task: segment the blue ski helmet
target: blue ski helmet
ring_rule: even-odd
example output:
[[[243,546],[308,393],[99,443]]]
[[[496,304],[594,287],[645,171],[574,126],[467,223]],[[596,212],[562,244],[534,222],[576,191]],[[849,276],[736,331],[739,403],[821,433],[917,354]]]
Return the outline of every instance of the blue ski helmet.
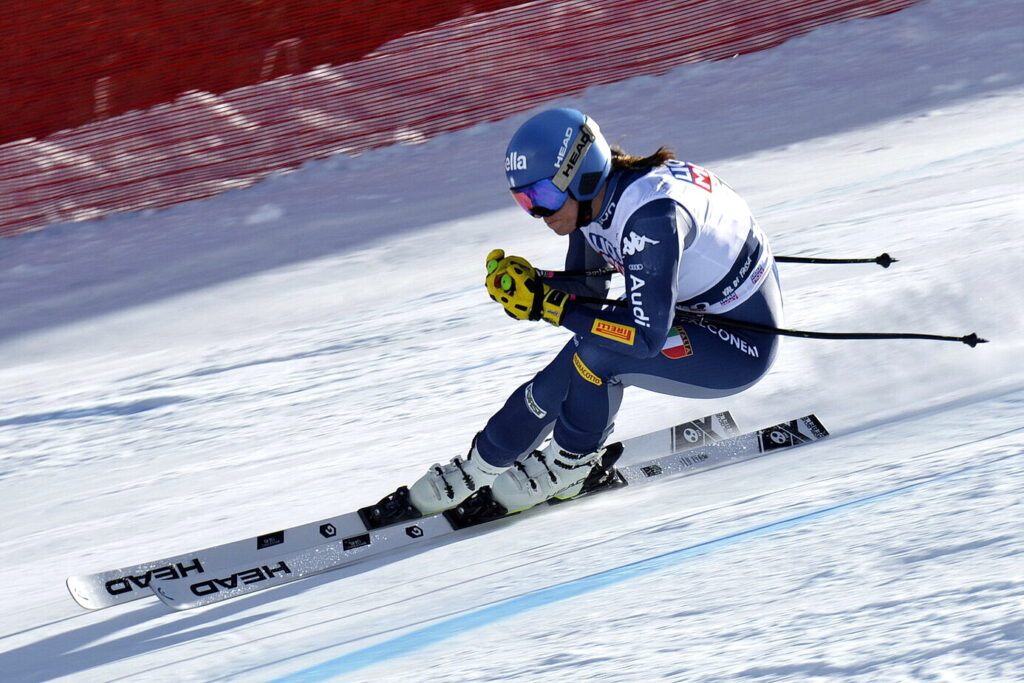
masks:
[[[550,179],[558,189],[569,192],[575,200],[584,201],[594,198],[609,175],[611,166],[611,151],[597,123],[581,112],[573,109],[562,108],[544,111],[528,119],[513,135],[506,150],[505,169],[510,189],[522,188],[544,179]]]

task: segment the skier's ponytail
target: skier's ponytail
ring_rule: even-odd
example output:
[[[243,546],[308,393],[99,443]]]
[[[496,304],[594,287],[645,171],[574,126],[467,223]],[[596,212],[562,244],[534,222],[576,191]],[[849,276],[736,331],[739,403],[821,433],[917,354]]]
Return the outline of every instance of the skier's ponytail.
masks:
[[[639,157],[630,155],[614,144],[611,148],[612,160],[611,158],[612,170],[647,170],[664,164],[669,160],[677,158],[671,149],[665,146],[659,147],[655,153],[645,157]]]

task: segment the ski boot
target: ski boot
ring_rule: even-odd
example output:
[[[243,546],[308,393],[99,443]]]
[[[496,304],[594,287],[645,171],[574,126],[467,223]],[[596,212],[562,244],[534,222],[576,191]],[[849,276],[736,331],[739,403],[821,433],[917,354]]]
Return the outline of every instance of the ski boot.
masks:
[[[492,465],[484,460],[477,450],[475,440],[465,459],[457,456],[445,465],[435,464],[409,488],[409,501],[424,516],[443,511],[458,505],[480,488],[489,485],[508,468]]]
[[[493,498],[511,513],[523,511],[549,499],[566,500],[579,495],[594,465],[600,462],[604,448],[581,454],[563,450],[553,439],[544,450],[534,451],[517,461],[490,484]]]

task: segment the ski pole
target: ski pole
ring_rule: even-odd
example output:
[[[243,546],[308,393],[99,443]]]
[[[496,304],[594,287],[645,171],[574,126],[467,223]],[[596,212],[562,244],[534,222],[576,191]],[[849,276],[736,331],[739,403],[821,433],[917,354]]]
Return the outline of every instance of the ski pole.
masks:
[[[677,318],[683,318],[699,324],[708,323],[720,326],[780,335],[813,339],[835,339],[856,340],[889,339],[913,339],[960,342],[973,348],[981,343],[988,343],[987,339],[980,338],[975,332],[959,337],[953,336],[906,332],[892,333],[867,332],[857,333],[833,332],[821,332],[781,328],[744,321],[739,321],[715,315],[685,312],[677,312]]]
[[[875,263],[885,268],[898,261],[886,252],[876,257],[870,258],[836,258],[776,256],[775,261],[782,263],[827,264],[846,264]],[[565,277],[599,277],[616,273],[615,269],[611,267],[601,267],[591,269],[558,271],[552,270],[536,269],[538,276],[544,279],[555,279]]]
[[[710,324],[722,327],[728,327],[778,335],[814,339],[855,340],[913,339],[960,342],[973,348],[982,343],[988,343],[987,339],[981,338],[975,333],[957,337],[953,336],[906,332],[890,333],[871,332],[857,333],[833,332],[822,332],[781,328],[728,318],[722,316],[684,311],[676,311],[676,318],[700,324]],[[629,306],[626,301],[570,294],[569,298],[577,302],[622,307]]]
[[[887,269],[892,263],[898,262],[898,259],[894,259],[887,253],[883,253],[875,258],[832,258],[808,257],[776,256],[775,261],[782,263],[828,264],[845,264],[868,263],[875,263]]]

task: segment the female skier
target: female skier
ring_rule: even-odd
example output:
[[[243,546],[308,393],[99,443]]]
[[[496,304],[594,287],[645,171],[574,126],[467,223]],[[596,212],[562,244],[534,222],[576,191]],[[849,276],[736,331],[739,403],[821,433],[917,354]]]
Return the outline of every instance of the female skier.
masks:
[[[599,460],[626,385],[680,397],[713,398],[741,392],[756,382],[771,368],[778,341],[773,334],[740,331],[677,319],[677,312],[701,312],[769,326],[781,325],[782,302],[774,259],[766,238],[743,199],[716,175],[697,165],[677,160],[664,146],[648,157],[638,158],[609,147],[596,122],[575,109],[553,109],[530,118],[514,133],[506,152],[505,171],[514,200],[532,216],[541,218],[555,234],[568,237],[566,271],[584,273],[571,278],[544,278],[525,259],[495,250],[487,257],[487,292],[515,319],[544,321],[571,330],[575,335],[549,364],[516,391],[475,437],[467,456],[433,467],[410,487],[410,502],[424,515],[454,507],[483,486],[490,486],[493,498],[511,512],[527,509],[551,497],[570,498],[578,494],[593,465]],[[624,306],[600,306],[583,299],[606,297],[610,276],[599,272],[610,265],[625,278]],[[549,433],[553,438],[543,450],[536,450]]]

